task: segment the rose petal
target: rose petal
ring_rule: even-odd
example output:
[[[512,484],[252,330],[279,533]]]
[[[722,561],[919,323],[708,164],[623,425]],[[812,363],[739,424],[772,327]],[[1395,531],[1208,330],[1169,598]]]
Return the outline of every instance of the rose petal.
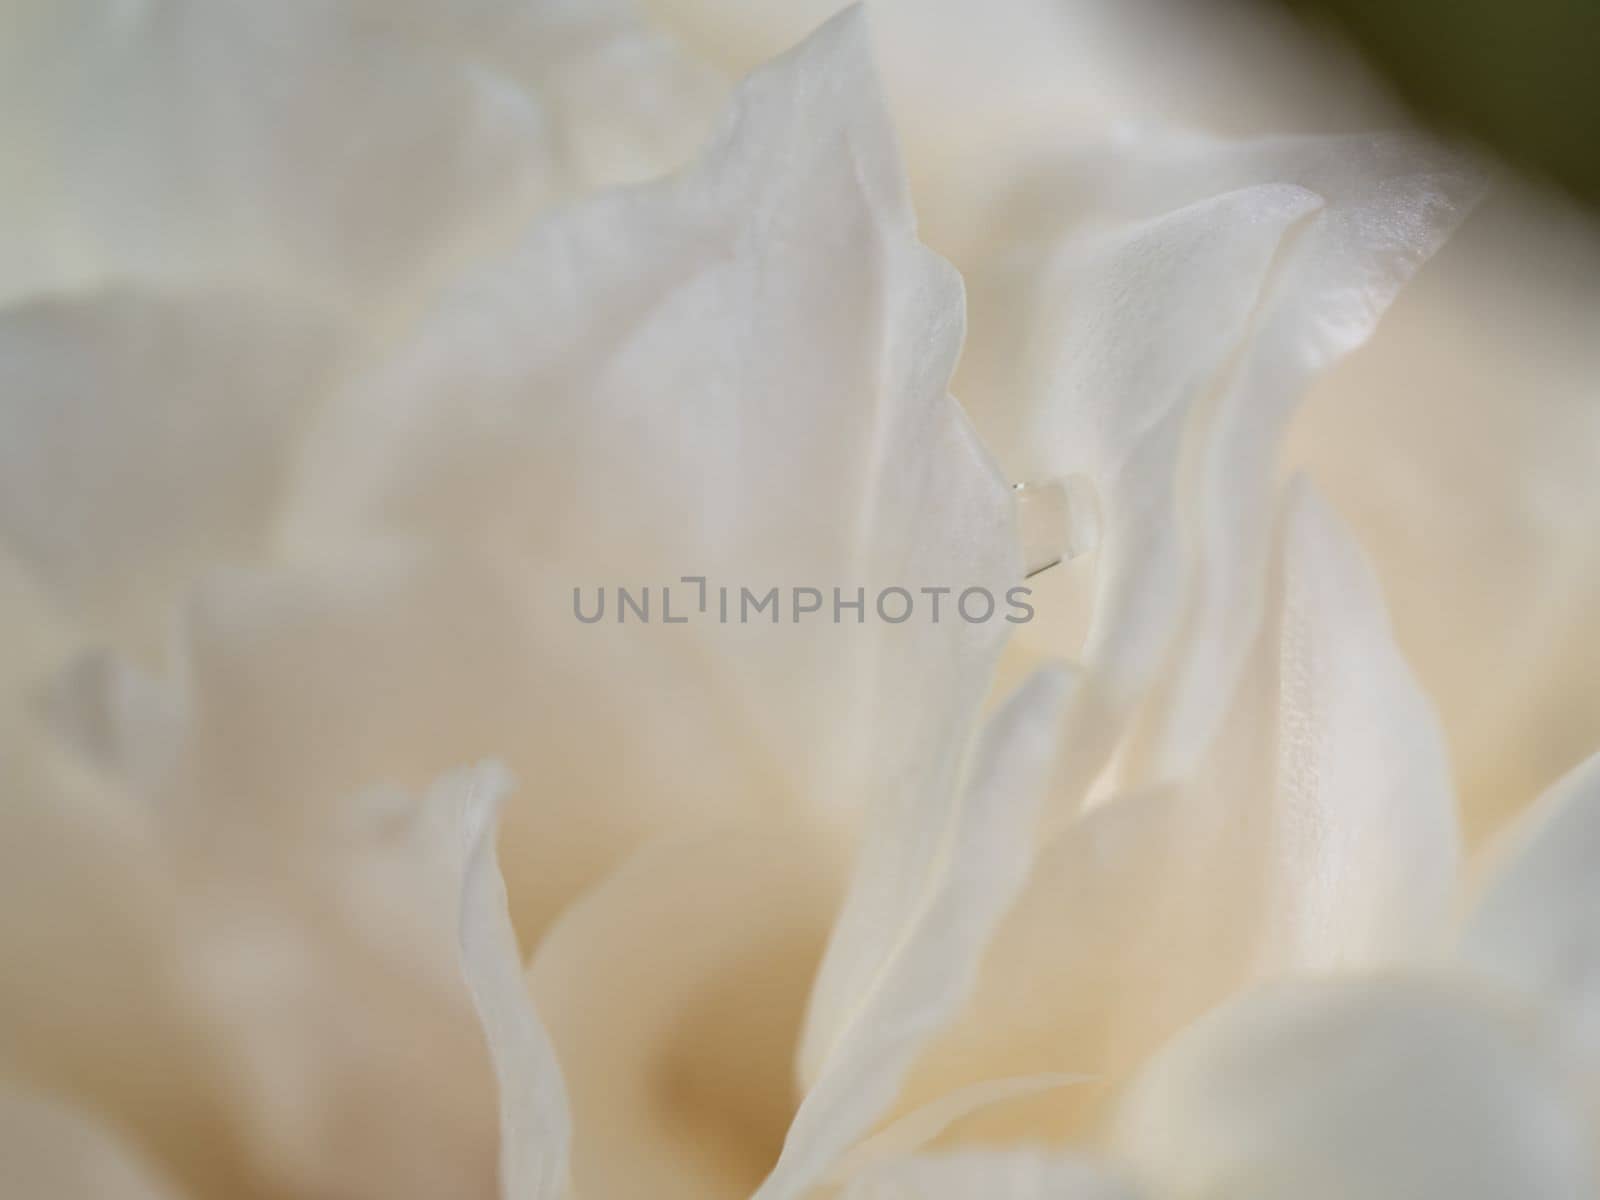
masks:
[[[1194,409],[1208,397],[1217,374],[1246,338],[1281,242],[1323,202],[1314,193],[1289,185],[1265,185],[1234,191],[1063,246],[1042,269],[1035,257],[1026,267],[1034,315],[1020,355],[1009,355],[1003,391],[1023,402],[977,409],[1017,479],[1039,481],[1080,476],[1097,495],[1102,536],[1092,620],[1083,651],[1111,734],[1152,682],[1167,656],[1183,606],[1185,571],[1182,531],[1177,516],[1178,464]],[[1045,620],[1022,631],[1031,644],[1045,645],[1053,629]],[[1083,738],[1072,739],[1085,771],[1097,753]],[[1076,652],[1077,644],[1062,641],[1056,652]],[[975,351],[990,349],[981,336],[975,336]]]
[[[1294,967],[1358,966],[1390,961],[1440,938],[1452,895],[1459,850],[1445,756],[1436,722],[1392,643],[1380,598],[1364,563],[1332,518],[1304,489],[1296,489],[1283,520],[1274,606],[1251,659],[1245,683],[1207,760],[1181,787],[1116,796],[1070,825],[1039,858],[1028,885],[990,944],[973,997],[957,1022],[933,1042],[913,1073],[901,1104],[915,1104],[988,1076],[1047,1071],[1091,1073],[1098,1081],[975,1122],[973,1128],[1004,1137],[1077,1135],[1121,1080],[1176,1030],[1253,979]]]
[[[1146,703],[1117,765],[1121,783],[1139,787],[1181,777],[1206,749],[1261,616],[1277,455],[1284,426],[1311,377],[1362,342],[1411,270],[1440,243],[1481,188],[1473,165],[1414,137],[1301,138],[1231,144],[1146,133],[1106,148],[1063,154],[1001,218],[1029,233],[977,270],[973,345],[957,385],[1013,476],[1033,480],[1080,473],[1095,492],[1106,538],[1084,653],[1090,668],[1070,741],[1082,748],[1061,800],[1068,816],[1115,744],[1135,703]],[[1029,636],[1056,635],[1057,652],[1077,650],[1077,631],[1043,622]],[[1158,674],[1172,681],[1158,698],[1145,691]]]
[[[1193,507],[1195,581],[1187,614],[1186,645],[1162,705],[1148,713],[1136,737],[1141,764],[1130,768],[1131,778],[1164,778],[1197,760],[1221,719],[1217,696],[1229,693],[1262,612],[1260,579],[1270,552],[1273,476],[1284,430],[1312,378],[1365,341],[1397,293],[1419,265],[1437,249],[1483,191],[1482,173],[1468,160],[1410,136],[1357,136],[1248,143],[1219,152],[1206,146],[1166,162],[1152,162],[1149,176],[1113,180],[1119,203],[1169,205],[1174,188],[1205,193],[1267,177],[1291,181],[1323,197],[1325,206],[1280,260],[1255,321],[1254,338],[1224,377],[1203,440],[1196,450],[1195,482],[1186,502]]]
[[[1069,679],[1058,669],[1037,673],[1007,703],[987,727],[960,795],[932,793],[886,817],[861,852],[854,881],[815,985],[800,1054],[801,1077],[809,1089],[786,1139],[783,1156],[757,1196],[760,1200],[801,1195],[865,1132],[892,1100],[923,1043],[954,1015],[968,991],[985,944],[1026,878],[1041,797],[1056,750],[1054,736],[1068,695]]]
[[[1269,827],[1260,831],[1273,864],[1263,884],[1271,901],[1272,958],[1280,963],[1311,968],[1366,966],[1435,946],[1451,913],[1460,858],[1460,836],[1447,754],[1438,720],[1398,648],[1371,567],[1337,517],[1306,484],[1299,481],[1290,489],[1281,548],[1281,600],[1266,637],[1276,640],[1276,696],[1267,709],[1229,714],[1229,728],[1214,753],[1213,803],[1224,805],[1230,788],[1248,776],[1234,773],[1256,747],[1255,779],[1277,792]]]

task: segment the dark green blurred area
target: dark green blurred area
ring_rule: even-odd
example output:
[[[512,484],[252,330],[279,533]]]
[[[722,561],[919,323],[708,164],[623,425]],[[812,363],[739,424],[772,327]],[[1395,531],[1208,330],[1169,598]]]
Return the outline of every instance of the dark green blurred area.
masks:
[[[1529,173],[1552,180],[1591,206],[1600,208],[1600,0],[1274,0],[1313,22],[1344,33],[1421,117],[1447,130],[1477,138]]]

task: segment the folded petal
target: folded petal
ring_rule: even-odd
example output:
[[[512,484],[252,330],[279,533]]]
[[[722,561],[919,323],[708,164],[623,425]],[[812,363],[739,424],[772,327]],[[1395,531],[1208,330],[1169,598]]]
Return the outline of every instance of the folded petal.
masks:
[[[1140,762],[1130,767],[1133,778],[1163,778],[1198,760],[1219,724],[1222,708],[1215,700],[1232,689],[1263,611],[1262,573],[1270,553],[1274,473],[1287,423],[1315,375],[1362,344],[1416,267],[1437,249],[1483,191],[1482,172],[1470,161],[1417,138],[1396,135],[1250,142],[1219,153],[1208,147],[1157,165],[1146,177],[1112,178],[1119,205],[1169,204],[1173,189],[1209,191],[1259,178],[1263,171],[1321,195],[1325,205],[1276,265],[1272,287],[1263,297],[1249,344],[1223,376],[1195,453],[1193,483],[1185,498],[1191,521],[1194,578],[1186,613],[1185,645],[1161,703],[1146,714],[1135,737]]]
[[[990,721],[959,791],[933,792],[885,817],[859,854],[854,881],[814,987],[800,1054],[801,1077],[807,1091],[776,1169],[757,1194],[762,1199],[802,1195],[860,1137],[892,1102],[921,1045],[955,1015],[970,989],[987,940],[1023,884],[1032,858],[1039,804],[1057,748],[1054,740],[1070,684],[1061,670],[1044,670],[1029,680]]]
[[[1466,920],[1460,950],[1463,961],[1514,987],[1568,1027],[1593,1068],[1600,1067],[1600,971],[1600,769],[1599,754],[1569,774],[1520,819],[1496,847],[1498,864]]]
[[[1217,375],[1245,342],[1281,244],[1324,203],[1315,193],[1288,185],[1268,184],[1221,194],[1102,234],[1080,237],[1056,249],[1042,268],[1036,255],[1023,268],[1032,311],[1021,345],[996,346],[977,329],[973,349],[1005,361],[968,363],[967,374],[1004,373],[995,393],[979,392],[977,413],[1016,477],[1031,481],[1079,479],[1078,503],[1094,503],[1100,533],[1092,617],[1081,652],[1092,669],[1095,694],[1106,711],[1104,734],[1115,733],[1170,655],[1183,607],[1187,572],[1179,510],[1179,461],[1197,409],[1211,393]],[[1074,737],[1081,770],[1110,750],[1083,737]],[[1058,630],[1045,620],[1022,631],[1028,642],[1046,647]],[[1079,643],[1062,639],[1055,652],[1077,653]]]
[[[1436,248],[1478,192],[1471,165],[1417,138],[1373,136],[1226,143],[1139,134],[1107,148],[1062,154],[1001,219],[1028,232],[974,268],[974,341],[956,385],[1012,476],[1032,480],[1079,476],[1097,501],[1102,538],[1088,629],[1039,624],[1027,637],[1053,639],[1058,652],[1082,652],[1090,668],[1070,741],[1085,747],[1063,802],[1068,813],[1133,717],[1133,731],[1116,768],[1121,783],[1136,787],[1181,777],[1205,753],[1262,615],[1277,456],[1284,428],[1312,377],[1362,342],[1414,267]],[[1157,676],[1167,681],[1160,696],[1150,693]]]
[[[1450,982],[1397,977],[1381,980],[1283,984],[1242,999],[1187,1031],[1152,1064],[1121,1111],[1115,1142],[1137,1180],[1165,1200],[1276,1200],[1287,1195],[1309,1200],[1498,1200],[1509,1195],[1571,1200],[1592,1195],[1596,1182],[1588,1121],[1548,1047],[1512,1019]]]

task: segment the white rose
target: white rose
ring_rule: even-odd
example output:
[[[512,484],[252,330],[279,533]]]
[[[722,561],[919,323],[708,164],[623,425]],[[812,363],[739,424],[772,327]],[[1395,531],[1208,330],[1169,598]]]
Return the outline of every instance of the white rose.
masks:
[[[1536,723],[1588,693],[1577,609],[1593,564],[1576,465],[1533,527],[1520,507],[1504,535],[1559,592],[1536,616],[1541,652],[1500,704],[1470,705],[1453,692],[1494,657],[1446,653],[1421,622],[1392,636],[1384,598],[1415,613],[1460,566],[1451,550],[1417,556],[1395,530],[1433,500],[1361,489],[1377,415],[1340,422],[1344,358],[1478,196],[1477,169],[1416,137],[1362,134],[1219,140],[1170,128],[1183,85],[1146,92],[1112,53],[1064,86],[1047,6],[847,12],[737,86],[720,121],[721,71],[794,42],[834,4],[768,22],[667,7],[689,50],[615,3],[80,3],[24,4],[0,79],[16,162],[3,181],[3,601],[27,646],[6,659],[2,1158],[31,1194],[117,1196],[887,1197],[1592,1195],[1594,765],[1575,774],[1512,827],[1499,871],[1462,923],[1451,915],[1471,849],[1596,741],[1585,719],[1540,742]],[[1076,558],[1036,579],[1034,622],[967,618],[961,595],[1004,597],[1059,534],[1039,521],[1064,495]],[[1387,453],[1445,480],[1471,452],[1402,436]],[[1141,28],[1086,6],[1066,14],[1129,53]],[[876,604],[893,589],[947,608],[896,623]],[[1504,466],[1475,508],[1523,495],[1529,475]],[[1526,442],[1580,419],[1558,394]],[[1472,593],[1482,614],[1528,594],[1518,585]],[[1318,485],[1355,516],[1375,572]],[[1216,130],[1253,133],[1245,101]]]

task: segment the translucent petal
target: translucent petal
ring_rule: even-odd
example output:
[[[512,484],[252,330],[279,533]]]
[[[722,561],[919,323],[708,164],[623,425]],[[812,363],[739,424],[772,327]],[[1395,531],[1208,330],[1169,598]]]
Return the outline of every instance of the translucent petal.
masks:
[[[1436,250],[1483,191],[1482,172],[1468,160],[1411,136],[1360,136],[1248,143],[1219,152],[1207,146],[1158,165],[1146,179],[1130,180],[1128,202],[1168,205],[1172,186],[1212,191],[1270,175],[1321,195],[1324,207],[1279,261],[1254,323],[1254,338],[1223,378],[1192,467],[1193,549],[1198,572],[1186,617],[1186,645],[1164,703],[1148,714],[1138,738],[1142,764],[1132,769],[1154,779],[1182,769],[1202,753],[1221,716],[1216,697],[1231,688],[1262,611],[1261,574],[1270,552],[1274,472],[1287,422],[1314,376],[1362,344],[1416,267]]]
[[[1472,164],[1416,138],[1367,135],[1227,143],[1143,134],[1105,148],[1064,153],[1037,177],[1025,202],[1044,224],[973,270],[974,333],[957,386],[1009,473],[1025,481],[1080,474],[1097,490],[1105,540],[1097,559],[1093,618],[1085,631],[1042,620],[1023,634],[1062,653],[1081,649],[1090,668],[1071,742],[1085,749],[1064,789],[1066,811],[1104,764],[1135,706],[1145,705],[1117,767],[1122,783],[1137,786],[1178,778],[1206,751],[1262,613],[1277,458],[1284,427],[1311,378],[1362,342],[1400,286],[1445,237],[1481,188]],[[1172,682],[1155,700],[1146,691],[1158,675]]]

